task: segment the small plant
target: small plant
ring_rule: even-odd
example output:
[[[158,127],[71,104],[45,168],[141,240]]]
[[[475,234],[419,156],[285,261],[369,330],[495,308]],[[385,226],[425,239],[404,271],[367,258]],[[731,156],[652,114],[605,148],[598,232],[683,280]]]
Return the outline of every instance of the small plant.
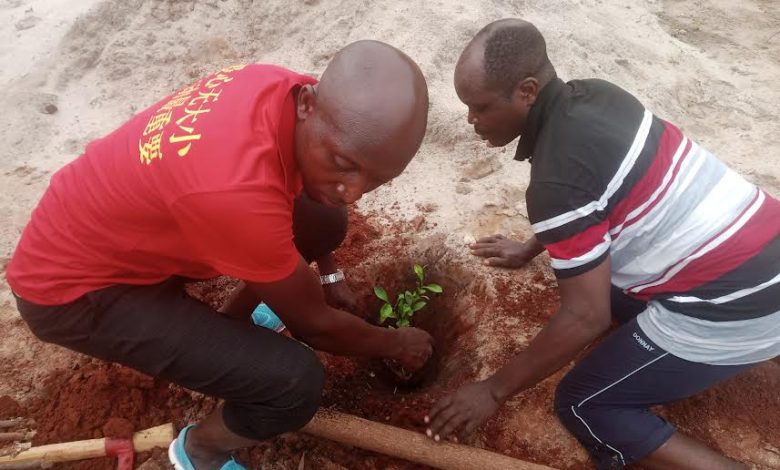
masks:
[[[395,320],[395,324],[387,326],[393,328],[409,327],[411,324],[411,319],[414,314],[426,306],[428,300],[430,300],[429,293],[436,294],[440,294],[444,291],[441,286],[434,283],[424,284],[425,276],[423,267],[416,263],[413,268],[417,278],[415,289],[413,291],[407,290],[398,294],[395,304],[392,304],[386,290],[379,286],[374,286],[375,295],[384,302],[379,311],[379,323],[383,325],[386,320],[391,319]]]

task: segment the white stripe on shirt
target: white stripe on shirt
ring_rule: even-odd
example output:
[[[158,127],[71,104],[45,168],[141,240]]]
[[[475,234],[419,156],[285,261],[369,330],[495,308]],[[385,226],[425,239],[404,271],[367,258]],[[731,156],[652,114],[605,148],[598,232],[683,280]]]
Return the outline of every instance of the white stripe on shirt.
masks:
[[[647,288],[659,285],[665,283],[685,267],[693,261],[705,255],[716,248],[735,234],[742,228],[759,209],[765,200],[765,196],[762,191],[758,191],[758,194],[753,204],[738,218],[736,222],[732,225],[724,232],[692,254],[681,261],[671,268],[666,274],[656,281],[633,287],[628,290],[634,293],[637,293]]]
[[[588,252],[575,258],[567,259],[551,258],[551,266],[555,269],[561,270],[575,268],[586,264],[596,259],[609,249],[612,240],[607,232],[602,239],[604,240]]]
[[[670,166],[657,188],[647,200],[628,214],[622,223],[610,229],[610,233],[613,237],[622,230],[624,226],[643,212],[646,208],[652,204],[669,185],[674,175],[675,169],[687,146],[688,142],[688,138],[684,136],[673,157]],[[694,148],[693,144],[686,155],[690,155]]]
[[[739,299],[772,286],[780,282],[780,274],[771,279],[754,287],[742,289],[720,297],[712,299],[703,299],[691,296],[677,296],[667,299],[670,301],[681,303],[689,303],[704,302],[714,304],[721,304]]]
[[[622,162],[618,170],[609,183],[605,191],[599,199],[591,202],[581,207],[543,221],[538,222],[532,225],[533,232],[537,234],[561,226],[588,215],[597,210],[604,210],[609,199],[621,186],[625,178],[632,169],[643,149],[652,124],[653,116],[649,111],[645,109],[643,119],[639,127],[632,144]]]

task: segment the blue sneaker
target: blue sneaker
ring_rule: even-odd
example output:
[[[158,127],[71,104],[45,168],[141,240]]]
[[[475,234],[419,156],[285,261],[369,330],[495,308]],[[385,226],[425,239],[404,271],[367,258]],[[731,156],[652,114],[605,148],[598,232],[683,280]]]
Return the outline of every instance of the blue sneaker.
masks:
[[[266,303],[260,303],[253,312],[251,317],[254,324],[274,331],[278,333],[284,330],[285,326],[281,320],[271,309]]]
[[[176,439],[170,444],[168,452],[169,459],[176,470],[196,470],[185,451],[184,445],[187,433],[196,425],[189,425],[182,429]],[[237,462],[231,457],[219,470],[247,470],[246,468]]]

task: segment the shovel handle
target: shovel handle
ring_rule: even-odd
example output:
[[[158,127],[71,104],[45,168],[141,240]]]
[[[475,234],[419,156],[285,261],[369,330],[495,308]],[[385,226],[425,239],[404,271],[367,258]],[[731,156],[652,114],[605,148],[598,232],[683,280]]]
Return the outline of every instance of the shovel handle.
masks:
[[[101,438],[33,447],[16,455],[0,456],[0,469],[6,469],[5,464],[18,464],[30,462],[53,463],[101,457],[108,455],[106,446],[107,438]],[[132,437],[132,450],[139,452],[150,450],[156,447],[167,447],[176,436],[172,422],[163,425],[137,432]]]

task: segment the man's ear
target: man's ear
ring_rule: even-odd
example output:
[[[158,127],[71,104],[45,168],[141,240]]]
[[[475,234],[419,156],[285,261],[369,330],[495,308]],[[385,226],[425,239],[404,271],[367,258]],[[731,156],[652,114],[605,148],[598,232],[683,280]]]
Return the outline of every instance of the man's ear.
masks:
[[[513,100],[514,100],[523,107],[530,108],[535,102],[539,92],[539,81],[534,77],[527,77],[517,84],[513,93]]]
[[[317,98],[315,85],[307,84],[302,86],[298,93],[296,108],[296,113],[298,120],[306,120],[312,113],[316,106],[316,100]]]

